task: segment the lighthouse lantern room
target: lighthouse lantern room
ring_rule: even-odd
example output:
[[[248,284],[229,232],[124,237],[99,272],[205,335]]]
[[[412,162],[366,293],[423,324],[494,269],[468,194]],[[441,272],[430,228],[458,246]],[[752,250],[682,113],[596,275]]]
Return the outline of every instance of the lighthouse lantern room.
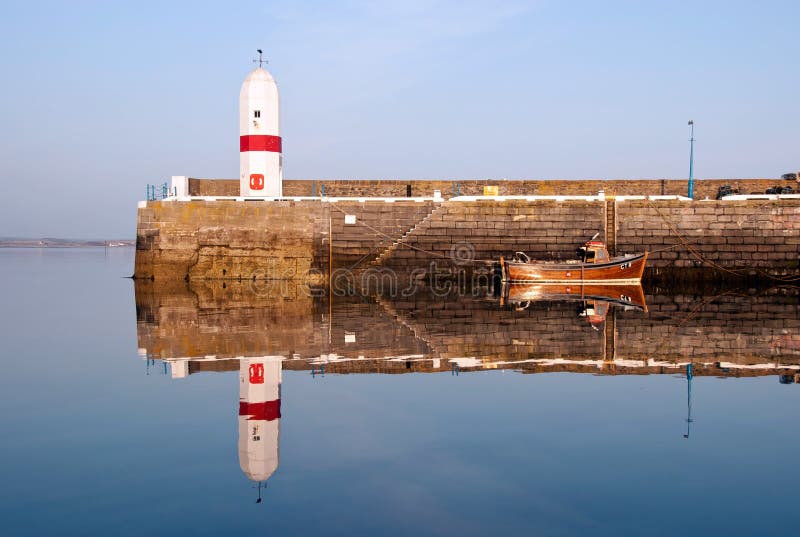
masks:
[[[277,86],[272,76],[261,65],[266,62],[260,57],[263,51],[259,50],[258,67],[248,74],[243,83],[240,94],[240,196],[278,197],[282,196],[282,146],[279,125],[279,99]]]

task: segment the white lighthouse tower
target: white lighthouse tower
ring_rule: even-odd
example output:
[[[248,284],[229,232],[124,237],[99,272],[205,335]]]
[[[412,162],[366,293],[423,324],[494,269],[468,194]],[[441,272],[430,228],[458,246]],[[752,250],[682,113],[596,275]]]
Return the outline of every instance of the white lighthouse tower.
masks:
[[[275,472],[279,463],[279,441],[281,405],[282,356],[270,356],[261,358],[244,358],[240,360],[239,442],[238,446],[240,467],[248,478],[259,483],[259,502],[261,484]]]
[[[282,197],[282,145],[279,126],[279,99],[277,86],[273,78],[262,66],[261,50],[259,49],[258,67],[251,72],[245,79],[240,92],[240,196],[251,196]]]

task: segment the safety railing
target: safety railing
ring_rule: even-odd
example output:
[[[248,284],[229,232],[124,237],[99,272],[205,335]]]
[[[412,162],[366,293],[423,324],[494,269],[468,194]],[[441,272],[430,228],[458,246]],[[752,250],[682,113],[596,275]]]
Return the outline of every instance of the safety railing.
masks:
[[[161,185],[146,184],[146,201],[153,201],[165,199],[177,195],[176,188],[170,188],[166,182]]]

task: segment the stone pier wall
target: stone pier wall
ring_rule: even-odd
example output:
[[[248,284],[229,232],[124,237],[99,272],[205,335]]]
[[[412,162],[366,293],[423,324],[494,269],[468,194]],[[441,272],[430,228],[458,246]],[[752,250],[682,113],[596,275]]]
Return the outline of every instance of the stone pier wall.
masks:
[[[666,201],[656,202],[631,200],[616,203],[616,250],[623,252],[635,252],[645,250],[652,252],[647,264],[652,267],[666,267],[717,266],[735,270],[751,268],[797,270],[800,256],[800,200],[783,200],[777,201],[759,200],[685,203],[678,201]]]
[[[253,279],[292,279],[322,283],[331,268],[354,270],[381,267],[398,271],[429,270],[433,261],[437,270],[451,271],[476,266],[523,250],[532,258],[573,259],[575,248],[597,232],[616,253],[652,252],[647,267],[660,268],[699,266],[734,271],[766,271],[779,274],[797,274],[800,245],[800,199],[731,201],[621,200],[540,200],[479,198],[470,200],[460,199],[437,202],[428,200],[266,201],[148,201],[138,212],[135,277],[154,280]],[[346,223],[346,214],[354,218],[353,223]]]
[[[389,203],[378,200],[359,201],[355,200],[332,203],[324,203],[322,208],[331,219],[327,222],[323,222],[323,226],[329,226],[332,239],[333,270],[355,270],[368,268],[379,255],[418,223],[423,220],[440,204],[429,200],[402,200]],[[330,265],[330,251],[325,248],[328,243],[323,241],[317,252],[318,266],[325,272]],[[344,218],[348,215],[356,220],[354,224],[348,224]]]
[[[149,202],[138,210],[137,245],[134,276],[138,278],[158,280],[236,278],[293,278],[308,274],[315,260],[315,241],[322,233],[323,221],[319,214],[320,203],[284,201],[276,202],[193,201],[189,202]]]
[[[315,180],[283,180],[283,194],[288,197],[328,196],[343,197],[431,197],[437,189],[445,199],[459,195],[466,196],[484,195],[484,187],[497,187],[499,195],[574,195],[581,196],[594,195],[602,189],[608,195],[687,195],[688,179],[603,180],[599,179],[569,180],[499,180],[495,179],[465,180],[343,180],[319,179]],[[720,186],[731,186],[744,194],[763,193],[766,189],[777,185],[797,187],[797,182],[765,178],[753,179],[722,178],[718,179],[699,179],[695,181],[695,199],[714,199]],[[239,196],[239,179],[203,179],[189,178],[189,193],[193,196]]]
[[[367,268],[381,252],[427,216],[438,203],[427,200],[400,200],[390,203],[379,200],[327,202],[318,201],[273,201],[196,200],[187,202],[169,201],[151,201],[138,209],[135,278],[161,281],[230,279],[290,279],[317,282],[332,268],[353,270]],[[355,217],[355,224],[346,224],[345,215]]]
[[[560,202],[547,200],[536,201],[483,199],[475,201],[450,201],[442,205],[403,239],[400,244],[380,259],[381,265],[401,272],[427,266],[434,261],[439,270],[454,267],[470,268],[473,261],[498,260],[501,255],[509,257],[516,251],[524,251],[533,258],[548,259],[574,259],[576,249],[597,232],[604,236],[605,206],[603,202],[575,201]]]
[[[792,273],[797,272],[800,253],[800,200],[697,201],[689,202],[672,200],[540,201],[479,199],[474,201],[448,201],[406,236],[392,250],[378,260],[383,266],[397,270],[425,266],[434,261],[445,268],[459,263],[467,267],[466,259],[489,260],[521,250],[533,258],[572,259],[577,246],[596,233],[617,253],[652,252],[647,267],[662,268],[700,266],[738,271],[752,269]]]
[[[572,195],[579,196],[596,195],[601,189],[608,195],[687,195],[688,179],[605,180],[601,179],[566,180],[508,180],[486,179],[480,180],[290,180],[284,181],[283,192],[285,196],[320,196],[324,190],[326,196],[355,197],[379,197],[432,196],[435,189],[439,190],[444,198],[458,196],[484,196],[484,187],[497,187],[499,195],[540,195]],[[715,198],[720,186],[731,186],[744,194],[763,193],[766,189],[777,185],[797,187],[796,182],[777,179],[723,179],[699,179],[695,181],[695,199]]]

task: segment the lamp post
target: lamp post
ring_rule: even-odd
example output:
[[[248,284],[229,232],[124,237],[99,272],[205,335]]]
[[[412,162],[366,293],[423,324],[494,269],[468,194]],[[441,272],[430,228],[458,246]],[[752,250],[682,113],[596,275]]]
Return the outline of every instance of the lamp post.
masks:
[[[689,120],[687,124],[691,127],[690,146],[690,161],[689,170],[688,193],[688,197],[693,199],[694,190],[693,167],[693,155],[694,133],[694,124],[693,120]]]
[[[690,424],[694,421],[691,417],[691,384],[693,377],[693,364],[690,362],[687,366],[686,370],[687,386],[687,399],[688,413],[686,421],[687,423],[687,427],[686,434],[683,435],[687,440],[690,436]]]

